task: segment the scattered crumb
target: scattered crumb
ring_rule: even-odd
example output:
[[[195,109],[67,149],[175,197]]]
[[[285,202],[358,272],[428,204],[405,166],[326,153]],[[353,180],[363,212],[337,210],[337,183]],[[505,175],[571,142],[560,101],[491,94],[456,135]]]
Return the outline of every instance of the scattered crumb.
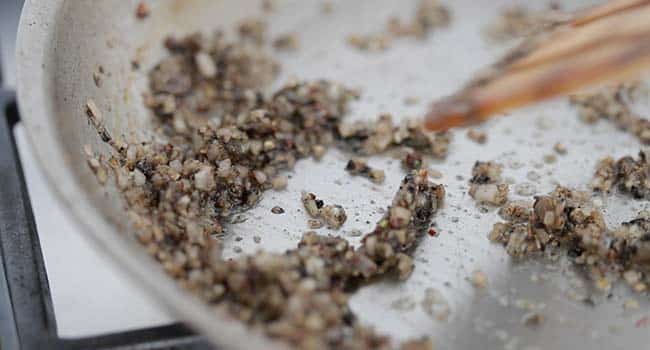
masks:
[[[648,160],[649,153],[643,150],[639,152],[638,160],[628,155],[615,161],[613,158],[609,157],[603,159],[598,162],[595,173],[591,182],[591,186],[594,191],[601,192],[608,192],[615,186],[623,193],[627,194],[636,199],[650,198],[650,163]]]
[[[407,22],[402,22],[398,17],[391,17],[388,21],[386,28],[381,32],[362,35],[360,34],[355,34],[348,36],[347,41],[349,45],[363,51],[380,52],[389,49],[394,39],[405,37],[410,37],[422,40],[427,38],[431,31],[448,26],[451,21],[451,16],[448,8],[440,3],[436,0],[421,0],[417,8],[413,17]]]
[[[297,33],[288,33],[278,36],[273,42],[273,46],[276,50],[285,51],[296,51],[299,47],[299,39]]]
[[[535,312],[531,312],[526,314],[522,317],[522,324],[529,327],[534,328],[540,326],[544,321],[544,317],[542,314]]]
[[[278,190],[283,190],[287,188],[288,184],[288,180],[287,176],[283,175],[279,175],[271,179],[271,184],[273,189]]]
[[[382,114],[377,121],[367,122],[343,123],[338,126],[337,130],[342,140],[350,144],[351,150],[364,155],[373,155],[393,149],[407,147],[424,155],[439,159],[443,159],[447,156],[453,135],[449,132],[439,132],[431,133],[422,131],[421,123],[416,119],[408,119],[396,124],[390,114]]]
[[[103,74],[104,70],[102,66],[101,65],[97,67],[97,68],[93,73],[93,79],[95,86],[99,88],[102,86],[103,80]]]
[[[591,124],[596,122],[600,119],[606,119],[612,122],[618,127],[634,135],[644,144],[650,144],[650,120],[638,115],[631,109],[630,105],[640,94],[647,94],[643,84],[637,81],[633,81],[603,88],[595,92],[591,91],[572,96],[570,101],[577,108],[579,117],[583,122]]]
[[[471,277],[471,281],[473,286],[480,289],[484,289],[487,287],[488,281],[487,275],[483,272],[479,270],[475,270],[474,272],[473,270]]]
[[[485,203],[499,206],[504,204],[508,198],[509,187],[508,184],[502,182],[501,174],[502,166],[493,162],[487,162],[477,161],[474,165],[472,171],[472,177],[470,180],[470,187],[468,193],[479,203]]]
[[[357,49],[362,51],[375,52],[380,52],[385,51],[390,48],[392,42],[392,38],[386,34],[380,33],[378,34],[369,34],[365,35],[355,34],[349,35],[347,38],[347,43],[351,46]]]
[[[282,207],[276,206],[271,209],[271,211],[272,213],[277,214],[281,214],[285,213],[285,211]]]
[[[95,174],[96,178],[100,185],[105,185],[108,179],[108,173],[102,162],[102,156],[96,157],[92,154],[87,156],[87,163],[90,168],[93,172]]]
[[[352,230],[348,232],[348,236],[353,237],[359,237],[363,235],[363,232],[359,230],[355,229]]]
[[[408,149],[402,157],[402,165],[404,169],[408,171],[415,170],[419,169],[423,167],[423,158],[422,154],[414,150]]]
[[[346,171],[352,175],[357,176],[362,176],[370,179],[373,183],[378,184],[382,184],[385,179],[385,175],[384,170],[374,169],[368,166],[366,162],[358,158],[350,159],[345,168]]]
[[[347,216],[342,206],[338,205],[325,205],[323,201],[316,198],[316,196],[312,193],[302,192],[302,202],[307,212],[312,218],[324,220],[328,227],[334,229],[339,229],[344,224],[347,219]],[[317,226],[313,220],[309,222],[310,227]]]
[[[519,200],[521,201],[510,201],[508,202],[500,208],[498,213],[501,218],[505,220],[510,221],[522,223],[528,221],[532,207],[532,204],[528,201]]]
[[[558,142],[554,144],[553,149],[556,153],[560,155],[564,155],[567,154],[567,147],[563,144]]]
[[[502,11],[500,17],[485,28],[484,33],[485,37],[489,40],[496,43],[506,42],[515,39],[529,37],[548,30],[560,23],[564,20],[564,16],[555,9],[547,9],[535,11],[526,8],[522,6],[512,6]]]
[[[308,227],[311,229],[319,229],[323,227],[324,225],[323,221],[322,221],[318,219],[309,219],[308,222]]]
[[[136,9],[136,18],[140,20],[142,20],[148,17],[149,16],[151,11],[149,6],[146,2],[142,1],[138,5]]]
[[[325,154],[327,150],[323,145],[317,144],[312,147],[313,156],[316,161],[320,161],[323,157]]]
[[[417,8],[413,17],[406,23],[402,22],[399,18],[395,17],[390,18],[388,22],[388,32],[395,37],[413,37],[419,39],[423,39],[427,37],[431,31],[441,28],[447,27],[451,21],[451,14],[448,8],[440,3],[438,0],[421,0]]]
[[[474,129],[470,129],[467,133],[467,137],[471,140],[479,144],[485,144],[487,140],[487,136],[486,132],[480,130]]]

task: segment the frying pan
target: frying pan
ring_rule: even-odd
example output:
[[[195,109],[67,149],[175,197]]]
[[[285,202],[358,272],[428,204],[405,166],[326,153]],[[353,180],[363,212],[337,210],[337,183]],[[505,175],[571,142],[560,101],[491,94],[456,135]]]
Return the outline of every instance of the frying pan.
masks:
[[[465,138],[463,130],[457,130],[448,159],[431,165],[442,173],[448,194],[446,208],[434,219],[441,236],[425,240],[415,253],[416,271],[404,284],[384,280],[359,290],[350,303],[361,320],[400,340],[431,334],[440,348],[627,348],[650,344],[650,334],[642,321],[649,311],[646,297],[640,297],[640,310],[624,311],[621,306],[629,291],[617,287],[610,298],[592,291],[577,269],[561,263],[511,261],[501,247],[491,245],[485,236],[498,216],[493,208],[479,208],[466,196],[467,178],[474,160],[496,160],[506,165],[505,175],[513,182],[528,184],[512,196],[528,199],[532,193],[547,193],[558,183],[574,187],[585,187],[597,159],[606,155],[619,156],[638,152],[638,141],[603,122],[591,128],[581,124],[565,101],[559,100],[513,113],[483,126],[491,138],[486,145],[476,145]],[[113,186],[101,187],[87,166],[83,148],[89,144],[95,152],[109,153],[84,115],[85,102],[91,98],[101,110],[110,133],[134,140],[152,137],[149,114],[141,100],[147,85],[146,73],[165,53],[161,43],[165,36],[232,28],[240,18],[263,14],[259,0],[151,0],[152,15],[145,20],[135,19],[136,0],[27,0],[21,17],[17,48],[19,109],[38,159],[52,187],[86,235],[169,310],[222,347],[243,349],[283,347],[248,329],[225,313],[209,308],[177,286],[129,235],[122,202]],[[299,33],[301,45],[299,52],[276,54],[284,69],[275,86],[294,76],[303,79],[328,78],[363,90],[363,98],[353,106],[349,119],[369,119],[388,111],[397,119],[424,113],[427,104],[406,105],[403,99],[414,96],[424,100],[449,94],[481,67],[503,54],[509,45],[489,44],[481,35],[481,29],[513,1],[450,1],[452,25],[421,42],[405,38],[385,53],[361,53],[346,46],[345,39],[348,34],[377,32],[390,15],[409,16],[417,2],[383,0],[333,1],[333,14],[322,14],[320,1],[284,0],[268,18],[272,35],[293,31]],[[353,231],[367,230],[380,215],[375,207],[387,206],[403,174],[398,162],[386,157],[370,158],[371,163],[386,170],[386,185],[378,186],[345,175],[343,168],[348,155],[331,150],[322,162],[299,161],[286,192],[267,193],[260,204],[228,227],[228,235],[224,238],[227,254],[236,255],[231,248],[237,244],[248,255],[260,248],[251,237],[261,235],[264,249],[278,252],[293,247],[307,224],[298,199],[301,190],[310,190],[343,205],[354,218],[339,234],[358,244]],[[603,199],[610,226],[632,218],[643,205],[615,196]],[[451,310],[448,320],[440,320],[425,313],[420,305],[425,289],[434,288],[444,296]],[[551,165],[541,161],[558,140],[569,146],[569,153]],[[478,268],[488,275],[489,287],[483,291],[473,288],[467,277]],[[543,313],[545,322],[533,330],[520,321],[531,312]],[[280,204],[288,214],[281,217],[268,214],[270,208]],[[104,71],[100,86],[92,78],[101,65]],[[564,2],[568,9],[590,3],[583,1]],[[134,58],[140,62],[140,70],[131,69]],[[649,104],[641,102],[638,108],[647,113]]]

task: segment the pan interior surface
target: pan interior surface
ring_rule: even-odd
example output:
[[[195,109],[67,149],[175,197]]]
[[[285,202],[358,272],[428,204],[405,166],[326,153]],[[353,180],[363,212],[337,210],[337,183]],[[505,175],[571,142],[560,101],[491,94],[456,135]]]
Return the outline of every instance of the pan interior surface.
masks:
[[[347,36],[381,31],[390,16],[409,17],[418,1],[363,0],[359,1],[332,1],[332,13],[323,14],[321,1],[278,0],[274,12],[265,15],[258,0],[178,0],[150,1],[151,15],[144,21],[134,16],[138,1],[52,1],[47,4],[30,1],[22,21],[19,49],[19,98],[25,122],[46,173],[89,236],[165,304],[215,340],[231,347],[249,348],[263,343],[240,329],[227,331],[237,323],[223,314],[214,314],[178,289],[133,241],[125,239],[129,230],[120,196],[112,186],[101,187],[88,167],[83,149],[87,145],[101,154],[110,152],[87,119],[83,108],[90,98],[98,105],[109,133],[131,141],[153,138],[151,115],[143,103],[142,94],[147,88],[147,73],[165,53],[162,43],[166,35],[182,35],[198,31],[209,33],[219,28],[234,36],[233,27],[241,18],[264,15],[272,37],[289,32],[297,32],[301,47],[294,53],[273,53],[283,67],[273,89],[292,79],[328,79],[363,91],[348,115],[349,120],[369,120],[388,112],[398,119],[423,115],[430,99],[450,94],[477,71],[503,54],[508,47],[486,42],[481,30],[515,1],[447,1],[453,15],[450,27],[433,32],[424,42],[412,39],[397,40],[385,53],[360,52],[346,45]],[[602,348],[629,347],[650,343],[650,332],[637,324],[649,311],[645,298],[637,311],[623,311],[621,306],[630,293],[624,288],[615,288],[612,297],[606,297],[594,307],[566,296],[581,277],[569,264],[513,261],[500,246],[491,244],[485,236],[499,217],[494,209],[481,210],[467,194],[467,181],[475,160],[495,160],[505,165],[504,174],[516,183],[530,183],[530,171],[543,175],[532,183],[536,194],[546,194],[558,184],[585,189],[591,178],[597,159],[638,153],[639,141],[606,123],[586,127],[564,98],[538,106],[516,111],[483,125],[490,141],[481,146],[465,138],[466,129],[456,130],[447,160],[431,163],[444,176],[439,180],[447,189],[446,207],[434,218],[440,236],[425,238],[414,254],[416,265],[413,275],[405,282],[382,281],[363,288],[351,299],[351,306],[361,320],[400,341],[430,335],[441,348]],[[257,207],[240,215],[243,222],[229,225],[225,239],[226,255],[253,254],[260,249],[280,252],[293,247],[307,229],[307,218],[299,201],[301,190],[318,193],[325,201],[342,205],[351,218],[340,231],[323,229],[318,233],[340,235],[358,244],[355,232],[368,232],[389,203],[404,173],[398,161],[389,157],[371,157],[369,163],[386,171],[385,185],[375,185],[362,178],[352,178],[343,170],[350,155],[331,149],[320,163],[309,159],[298,162],[285,192],[267,192]],[[633,218],[645,203],[614,196],[606,198],[606,219],[611,226]],[[422,306],[426,292],[436,289],[449,306],[448,318],[431,317]],[[569,152],[550,165],[542,161],[557,141],[568,145]],[[469,279],[474,270],[481,270],[488,276],[488,289],[474,289]],[[537,328],[527,327],[521,320],[533,311],[545,315],[545,322]],[[272,215],[269,210],[277,205],[285,209],[286,215]],[[565,8],[575,8],[588,2],[562,2]],[[93,79],[101,69],[101,85]],[[403,103],[415,96],[421,103]],[[649,105],[641,103],[640,110],[647,113]],[[132,68],[136,59],[140,68]]]

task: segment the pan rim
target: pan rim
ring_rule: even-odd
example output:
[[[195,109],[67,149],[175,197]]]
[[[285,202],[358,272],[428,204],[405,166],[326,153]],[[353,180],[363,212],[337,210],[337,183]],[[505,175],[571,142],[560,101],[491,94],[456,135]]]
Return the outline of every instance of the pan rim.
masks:
[[[274,348],[278,345],[260,332],[250,329],[220,308],[215,311],[183,289],[163,272],[162,268],[151,260],[133,241],[122,234],[103,216],[95,208],[88,196],[74,179],[76,175],[67,167],[66,154],[53,127],[57,111],[52,92],[55,82],[50,70],[56,67],[56,62],[47,58],[56,58],[55,36],[56,29],[65,0],[53,0],[49,1],[27,0],[23,7],[18,29],[16,48],[16,75],[18,107],[29,143],[34,152],[39,167],[45,176],[47,183],[76,226],[88,234],[91,243],[138,284],[154,297],[160,305],[204,334],[215,344],[232,349]]]

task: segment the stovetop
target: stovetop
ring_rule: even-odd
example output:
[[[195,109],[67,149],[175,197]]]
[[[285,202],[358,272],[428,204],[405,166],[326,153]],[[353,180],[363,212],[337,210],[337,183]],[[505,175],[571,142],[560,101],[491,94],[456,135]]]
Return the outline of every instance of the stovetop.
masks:
[[[0,0],[0,105],[0,215],[0,349],[86,349],[90,348],[151,349],[205,349],[210,347],[205,340],[174,320],[105,257],[95,251],[68,216],[48,185],[32,153],[15,104],[14,44],[15,31],[18,21],[17,12],[23,2],[18,0]]]

